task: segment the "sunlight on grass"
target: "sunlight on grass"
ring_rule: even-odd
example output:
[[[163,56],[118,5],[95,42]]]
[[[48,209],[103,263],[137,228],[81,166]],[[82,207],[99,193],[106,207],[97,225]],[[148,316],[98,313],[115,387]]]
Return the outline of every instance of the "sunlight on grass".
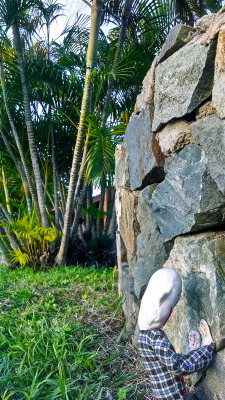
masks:
[[[123,364],[127,363],[126,357],[121,357],[124,348],[120,342],[122,335],[121,310],[122,300],[118,297],[117,288],[117,271],[111,269],[68,267],[53,269],[47,272],[35,272],[30,269],[10,271],[4,267],[0,267],[0,395],[2,400],[12,399],[85,400],[92,400],[105,399],[107,391],[113,394],[113,399],[126,399],[139,397],[140,393],[136,393],[136,387],[132,381],[133,377],[123,372]],[[114,337],[112,341],[112,329]]]

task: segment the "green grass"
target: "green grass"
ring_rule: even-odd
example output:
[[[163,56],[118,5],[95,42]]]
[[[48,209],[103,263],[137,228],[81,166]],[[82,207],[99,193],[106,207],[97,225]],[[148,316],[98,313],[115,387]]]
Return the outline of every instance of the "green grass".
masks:
[[[123,335],[121,319],[121,306],[122,302],[117,293],[117,272],[111,269],[68,267],[39,272],[28,269],[10,271],[0,266],[0,400],[13,399],[84,400],[97,400],[109,398],[118,399],[130,399],[139,397],[144,393],[138,393],[137,386],[133,381],[134,377],[129,374],[127,366],[129,361],[123,351]]]

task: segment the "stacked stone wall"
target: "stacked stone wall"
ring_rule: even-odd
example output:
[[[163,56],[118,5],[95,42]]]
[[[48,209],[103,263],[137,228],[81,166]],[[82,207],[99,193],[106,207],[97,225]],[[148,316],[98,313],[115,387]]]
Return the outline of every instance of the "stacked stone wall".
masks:
[[[225,335],[225,7],[217,14],[203,17],[197,24],[195,28],[179,25],[173,28],[162,49],[161,53],[157,56],[143,82],[143,89],[137,100],[134,112],[127,128],[123,144],[118,147],[116,153],[116,197],[118,230],[117,241],[120,294],[125,294],[124,311],[126,318],[128,331],[137,334],[136,322],[140,301],[151,275],[158,269],[164,267],[172,267],[180,273],[183,281],[183,296],[166,328],[166,332],[179,352],[188,352],[188,332],[197,328],[200,318],[206,319],[211,327],[213,336],[218,343]],[[217,356],[196,394],[199,400],[225,400],[225,351],[221,351]],[[195,373],[192,382],[198,379]]]

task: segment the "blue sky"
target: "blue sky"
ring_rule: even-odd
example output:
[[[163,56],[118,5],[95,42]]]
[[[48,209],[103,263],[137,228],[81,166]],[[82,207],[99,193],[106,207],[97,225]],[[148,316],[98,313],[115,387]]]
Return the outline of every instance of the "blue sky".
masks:
[[[59,0],[59,3],[63,4],[65,8],[64,13],[63,11],[64,16],[57,18],[56,22],[52,25],[51,30],[51,35],[52,39],[56,39],[63,30],[64,27],[69,17],[71,19],[71,23],[75,16],[77,12],[86,14],[90,14],[91,10],[82,0]]]

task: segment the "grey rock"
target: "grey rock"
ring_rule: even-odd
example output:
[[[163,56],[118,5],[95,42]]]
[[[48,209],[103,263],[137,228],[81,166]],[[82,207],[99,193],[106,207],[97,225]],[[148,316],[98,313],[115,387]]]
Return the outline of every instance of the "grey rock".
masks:
[[[134,113],[131,117],[131,119],[144,108],[148,105],[152,105],[153,107],[154,101],[154,95],[155,75],[155,69],[158,64],[158,56],[156,56],[151,65],[151,67],[144,79],[142,83],[142,89],[141,93],[137,96],[134,112]]]
[[[148,204],[151,200],[152,195],[157,185],[150,185],[140,192],[138,199],[137,214],[137,218],[140,228],[140,232],[137,236],[137,241],[136,258],[135,267],[133,272],[134,280],[134,291],[137,298],[141,298],[151,276],[157,269],[161,268],[168,257],[171,246],[169,245],[165,245],[158,229],[152,218]]]
[[[199,40],[195,38],[162,63],[159,64],[156,69],[155,88],[155,108],[153,124],[153,131],[157,131],[161,126],[175,118],[181,118],[186,114],[190,113],[205,100],[211,95],[213,82],[215,50],[217,44],[213,41],[208,47],[200,45]]]
[[[196,393],[197,395],[197,399],[200,400],[204,399],[205,400],[222,400],[225,392],[224,375],[225,377],[225,360],[224,351],[218,354],[217,354],[207,372],[206,378],[201,384]]]
[[[225,28],[224,28],[220,30],[218,38],[217,49],[216,54],[215,65],[214,82],[212,94],[212,101],[213,105],[215,108],[217,113],[220,118],[225,118],[225,106],[224,108],[225,100],[225,45]]]
[[[224,306],[225,286],[225,248],[224,244],[225,232],[208,232],[202,234],[180,237],[175,240],[174,245],[169,257],[164,266],[173,268],[181,275],[183,283],[183,291],[179,302],[174,310],[171,318],[165,326],[165,330],[170,340],[175,346],[177,352],[188,353],[188,335],[189,331],[198,329],[200,319],[204,318],[209,323],[213,338],[218,344],[221,339],[225,337],[225,310]],[[225,355],[224,350],[215,356],[215,360],[209,368],[205,379],[196,394],[200,400],[213,400],[217,394],[219,399],[223,399],[225,391],[224,373],[225,367]],[[199,376],[193,375],[193,381],[196,381]]]
[[[150,116],[149,108],[145,107],[138,115],[134,116],[132,120],[128,125],[126,130],[125,137],[128,154],[128,161],[131,189],[134,190],[142,188],[150,184],[158,182],[163,179],[164,173],[163,168],[156,160],[152,147],[152,123]]]
[[[159,54],[159,62],[161,62],[165,60],[182,47],[186,44],[192,39],[194,34],[196,30],[192,27],[180,24],[179,24],[175,26],[174,26],[169,33],[160,53]]]
[[[128,157],[125,140],[124,140],[122,144],[117,145],[115,155],[115,165],[116,163],[115,170],[115,186],[118,187],[123,187],[129,189],[130,187],[129,175],[128,168]]]
[[[216,183],[220,191],[225,195],[225,175],[224,171],[225,161],[225,120],[222,120],[214,114],[202,119],[201,119],[191,124],[190,127],[191,132],[196,142],[196,144],[200,144],[205,154],[206,159],[205,160],[208,169],[213,179]]]
[[[207,170],[205,162],[206,158],[204,153],[198,145],[190,144],[179,152],[174,154],[166,160],[165,169],[167,173],[163,182],[158,185],[153,194],[149,204],[153,219],[161,233],[163,240],[168,241],[179,235],[193,231],[204,229],[221,224],[225,219],[225,197],[221,194],[212,178]]]

